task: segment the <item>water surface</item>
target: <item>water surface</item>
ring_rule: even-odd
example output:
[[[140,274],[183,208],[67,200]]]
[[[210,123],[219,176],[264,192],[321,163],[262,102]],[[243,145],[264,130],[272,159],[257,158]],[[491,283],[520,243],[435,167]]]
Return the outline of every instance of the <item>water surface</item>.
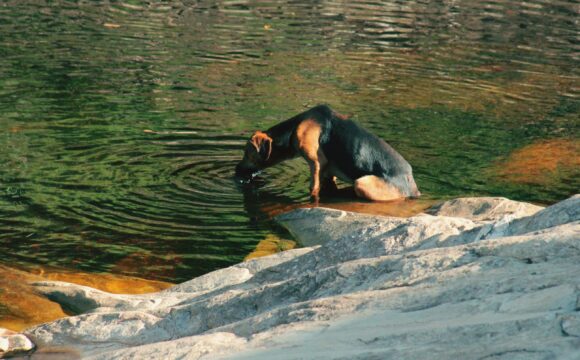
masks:
[[[574,1],[321,1],[205,1],[161,2],[129,1],[91,2],[18,1],[0,3],[0,243],[3,263],[24,267],[41,265],[136,276],[178,282],[242,260],[262,240],[280,232],[269,218],[269,210],[307,203],[308,171],[302,161],[292,161],[268,170],[256,186],[240,188],[232,181],[233,167],[240,158],[244,142],[254,129],[265,129],[318,103],[326,103],[355,119],[399,150],[412,164],[419,187],[427,199],[493,195],[546,204],[566,198],[580,189],[577,161],[558,163],[558,156],[548,158],[539,177],[533,163],[520,167],[507,165],[526,156],[525,149],[542,149],[545,143],[577,160],[579,139],[578,4]],[[533,176],[538,181],[520,181]]]

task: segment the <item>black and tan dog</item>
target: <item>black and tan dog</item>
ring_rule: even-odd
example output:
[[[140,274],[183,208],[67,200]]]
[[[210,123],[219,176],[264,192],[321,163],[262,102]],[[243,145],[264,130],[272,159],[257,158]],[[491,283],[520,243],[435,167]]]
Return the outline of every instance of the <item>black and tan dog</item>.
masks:
[[[325,105],[320,105],[274,126],[264,132],[256,131],[247,143],[243,159],[236,167],[236,177],[250,181],[260,170],[301,155],[309,165],[311,173],[310,194],[317,201],[321,190],[336,190],[336,178],[354,185],[354,190],[358,196],[369,200],[384,201],[407,197],[418,197],[420,193],[413,178],[411,166],[400,154],[384,141],[370,133],[354,122],[335,112]]]

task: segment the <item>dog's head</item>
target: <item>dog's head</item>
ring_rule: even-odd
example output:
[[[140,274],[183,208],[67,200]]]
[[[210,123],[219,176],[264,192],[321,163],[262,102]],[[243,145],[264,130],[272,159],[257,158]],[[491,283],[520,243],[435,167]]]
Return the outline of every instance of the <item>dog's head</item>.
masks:
[[[248,141],[245,148],[243,159],[237,165],[235,171],[236,177],[246,180],[250,180],[263,169],[268,166],[272,153],[272,138],[265,133],[257,130]]]

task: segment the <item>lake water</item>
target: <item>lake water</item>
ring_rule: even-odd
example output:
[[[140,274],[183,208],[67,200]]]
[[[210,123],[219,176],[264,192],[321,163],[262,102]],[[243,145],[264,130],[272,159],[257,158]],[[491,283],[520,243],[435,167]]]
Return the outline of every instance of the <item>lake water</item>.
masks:
[[[491,195],[547,204],[566,198],[579,190],[579,80],[578,3],[574,1],[314,1],[183,1],[161,2],[129,1],[12,1],[0,3],[0,245],[2,263],[20,267],[48,266],[128,275],[177,282],[241,261],[263,239],[274,234],[284,236],[269,218],[269,209],[308,203],[308,170],[302,160],[290,161],[267,171],[255,186],[240,188],[232,180],[234,166],[241,157],[244,143],[253,130],[265,129],[318,103],[327,103],[340,112],[349,115],[394,146],[413,165],[416,180],[426,199]]]

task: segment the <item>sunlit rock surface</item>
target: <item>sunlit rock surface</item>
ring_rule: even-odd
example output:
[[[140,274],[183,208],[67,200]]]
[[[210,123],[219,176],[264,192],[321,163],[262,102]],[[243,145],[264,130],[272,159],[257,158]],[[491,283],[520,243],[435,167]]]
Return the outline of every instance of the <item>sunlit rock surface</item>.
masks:
[[[306,247],[283,252],[213,272],[158,293],[141,295],[117,295],[78,285],[48,281],[36,283],[38,290],[79,315],[35,327],[25,332],[39,348],[64,347],[79,351],[83,358],[104,359],[162,358],[211,359],[419,359],[579,359],[580,352],[580,194],[545,209],[503,199],[462,199],[431,210],[432,215],[423,214],[407,219],[371,216],[321,208],[299,209],[278,218]]]
[[[21,356],[27,355],[28,353],[32,352],[35,346],[28,337],[22,334],[17,334],[7,329],[0,328],[0,358],[8,357]]]
[[[458,217],[482,221],[494,221],[503,220],[511,218],[520,218],[532,215],[543,209],[543,207],[523,202],[513,201],[505,198],[497,197],[477,197],[475,198],[460,198],[447,201],[428,210],[428,214],[443,216]]]

